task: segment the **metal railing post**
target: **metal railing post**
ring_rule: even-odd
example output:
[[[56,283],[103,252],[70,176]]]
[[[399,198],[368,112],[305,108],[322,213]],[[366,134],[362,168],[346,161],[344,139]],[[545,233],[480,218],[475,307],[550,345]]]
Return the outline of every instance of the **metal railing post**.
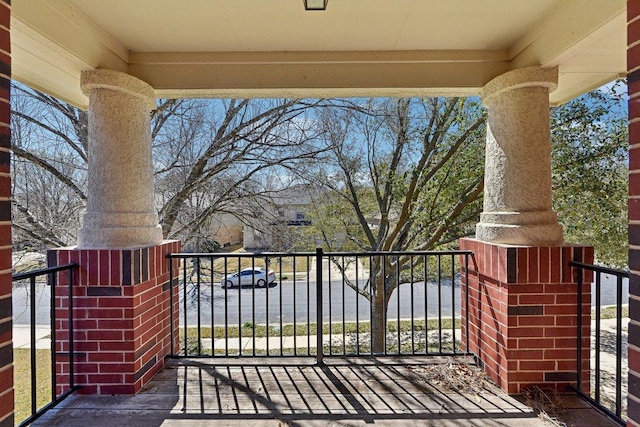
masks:
[[[69,300],[68,303],[68,328],[69,338],[68,342],[69,358],[69,380],[70,389],[75,389],[74,367],[75,363],[74,350],[74,327],[73,322],[74,318],[73,291],[74,281],[73,279],[74,275],[72,271],[69,272],[68,295]]]
[[[53,273],[49,275],[50,291],[50,327],[51,343],[50,347],[51,357],[51,401],[57,400],[57,358],[56,354],[57,348],[57,334],[56,330],[57,326],[56,307],[56,295],[57,275]]]
[[[469,260],[470,254],[465,254],[465,264],[464,268],[465,282],[465,320],[464,318],[466,332],[465,337],[465,351],[468,355],[471,353],[469,347],[469,316],[470,318],[469,311]]]
[[[36,276],[32,276],[30,279],[30,354],[30,373],[31,395],[31,416],[37,412],[37,379],[36,356],[36,280]]]
[[[626,421],[622,417],[623,410],[622,397],[622,385],[627,379],[623,377],[621,362],[623,349],[622,344],[622,290],[623,280],[629,278],[629,272],[617,269],[574,261],[570,261],[569,265],[577,269],[578,273],[576,281],[578,286],[577,293],[578,326],[577,335],[577,384],[575,388],[578,394],[589,403],[599,409],[621,425],[625,425]],[[602,289],[602,274],[615,276],[616,280],[616,291],[615,318],[616,322],[615,353],[616,360],[615,373],[615,399],[601,385],[603,379],[600,352],[601,339]],[[583,321],[584,317],[583,306],[584,285],[595,285],[595,312],[593,316],[595,326],[589,334],[585,336]],[[591,364],[590,370],[595,371],[593,377],[584,378],[582,367],[584,353],[582,340],[587,337],[593,341],[595,350],[594,360]],[[586,271],[595,273],[595,280],[585,283],[584,276]],[[586,393],[583,389],[583,383],[588,384],[593,394]],[[604,401],[600,398],[602,393],[606,393],[611,400]],[[592,290],[587,288],[587,295],[591,295]]]
[[[582,267],[577,266],[578,270],[577,284],[578,288],[577,293],[577,310],[578,320],[577,343],[577,389],[582,392],[582,303],[583,271]]]
[[[30,352],[29,359],[31,371],[31,386],[29,399],[31,408],[30,415],[18,424],[21,427],[29,425],[50,409],[54,407],[79,388],[75,383],[74,374],[74,366],[73,291],[73,274],[78,265],[71,263],[12,275],[12,282],[28,280],[28,295],[30,307],[29,319],[30,323]],[[50,372],[51,376],[50,383],[51,400],[38,408],[39,396],[37,358],[36,351],[37,289],[38,283],[37,278],[43,276],[49,276],[47,283],[51,287],[49,304],[50,314],[51,339],[50,348]],[[69,273],[68,294],[68,346],[67,350],[69,370],[69,386],[66,391],[58,383],[58,354],[56,350],[58,346],[58,323],[64,321],[56,316],[56,286],[58,282],[57,275],[60,271]],[[57,392],[59,385],[62,389],[59,395]],[[61,348],[60,355],[65,350]]]
[[[316,309],[317,313],[316,320],[317,350],[316,361],[319,366],[323,365],[323,331],[322,333],[323,325],[323,285],[322,281],[323,279],[322,272],[323,250],[319,246],[316,250]]]
[[[173,310],[174,306],[173,295],[173,259],[170,253],[167,257],[169,264],[169,300],[170,322],[170,351],[172,356],[175,355],[174,332],[174,315]]]
[[[622,413],[622,336],[622,277],[618,276],[616,282],[616,293],[617,291],[616,299],[616,387],[615,410],[616,417],[621,417]]]

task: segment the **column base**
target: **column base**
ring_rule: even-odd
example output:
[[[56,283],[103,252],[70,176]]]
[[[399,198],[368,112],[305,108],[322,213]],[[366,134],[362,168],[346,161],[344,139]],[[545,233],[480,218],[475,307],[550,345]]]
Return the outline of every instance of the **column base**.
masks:
[[[564,393],[576,383],[578,369],[582,371],[582,378],[589,378],[589,347],[591,306],[589,277],[585,277],[582,296],[582,361],[577,360],[578,313],[576,271],[568,265],[571,260],[593,263],[593,247],[566,245],[559,247],[512,246],[485,242],[475,239],[465,238],[460,240],[460,249],[473,251],[474,256],[469,268],[468,278],[462,275],[462,302],[468,297],[469,305],[462,305],[462,316],[469,319],[468,329],[462,321],[462,342],[466,344],[468,337],[468,349],[478,357],[486,373],[504,390],[511,394],[522,393],[533,385]]]
[[[552,211],[542,211],[540,212],[498,212],[482,213],[480,221],[476,226],[476,238],[481,241],[505,244],[532,246],[558,246],[563,244],[563,228],[557,221],[557,214]]]
[[[83,227],[78,230],[78,243],[77,247],[81,249],[130,248],[134,248],[160,244],[163,240],[162,228],[159,224],[155,226],[125,227],[109,227],[94,229],[90,229]]]

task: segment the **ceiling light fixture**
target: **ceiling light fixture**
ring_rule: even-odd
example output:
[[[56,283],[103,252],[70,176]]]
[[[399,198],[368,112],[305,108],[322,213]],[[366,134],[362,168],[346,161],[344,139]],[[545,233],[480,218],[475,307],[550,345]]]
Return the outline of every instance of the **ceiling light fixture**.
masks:
[[[316,11],[320,10],[321,11],[326,10],[328,0],[303,0],[304,4],[305,10],[310,11]]]

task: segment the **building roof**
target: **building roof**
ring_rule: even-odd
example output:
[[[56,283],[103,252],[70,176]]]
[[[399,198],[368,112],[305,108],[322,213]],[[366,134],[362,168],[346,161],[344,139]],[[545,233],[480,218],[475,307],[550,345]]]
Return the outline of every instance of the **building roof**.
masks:
[[[273,204],[279,207],[294,206],[306,206],[312,203],[314,197],[318,197],[322,190],[321,188],[305,184],[295,184],[285,188],[270,195]]]

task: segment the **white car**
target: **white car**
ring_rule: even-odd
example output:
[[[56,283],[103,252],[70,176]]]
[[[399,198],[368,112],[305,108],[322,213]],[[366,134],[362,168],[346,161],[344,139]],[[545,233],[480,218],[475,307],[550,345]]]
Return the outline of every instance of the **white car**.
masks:
[[[220,285],[223,288],[228,288],[236,286],[254,285],[260,287],[264,287],[268,284],[274,282],[276,278],[274,271],[270,270],[267,272],[260,268],[247,268],[233,274],[229,274],[221,280]]]

